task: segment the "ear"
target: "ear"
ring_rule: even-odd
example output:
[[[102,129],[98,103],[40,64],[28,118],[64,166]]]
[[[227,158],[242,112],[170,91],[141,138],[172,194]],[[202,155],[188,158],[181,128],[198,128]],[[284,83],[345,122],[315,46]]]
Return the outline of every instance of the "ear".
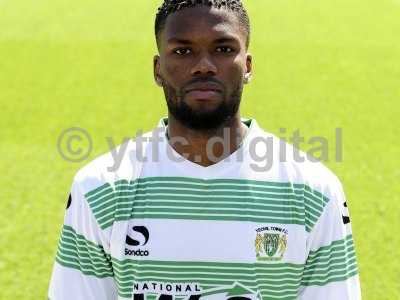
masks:
[[[155,55],[153,59],[153,71],[154,79],[157,85],[161,87],[163,86],[163,82],[162,78],[160,74],[160,57],[159,55]]]
[[[247,53],[246,56],[246,72],[244,76],[244,83],[246,84],[250,82],[252,77],[252,55],[249,53]]]

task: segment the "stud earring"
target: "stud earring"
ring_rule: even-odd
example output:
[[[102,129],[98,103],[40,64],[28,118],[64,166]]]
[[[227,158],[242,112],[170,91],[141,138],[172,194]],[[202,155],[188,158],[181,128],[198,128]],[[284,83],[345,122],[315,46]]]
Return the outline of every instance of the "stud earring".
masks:
[[[244,77],[244,83],[247,84],[251,81],[251,73],[246,73]]]

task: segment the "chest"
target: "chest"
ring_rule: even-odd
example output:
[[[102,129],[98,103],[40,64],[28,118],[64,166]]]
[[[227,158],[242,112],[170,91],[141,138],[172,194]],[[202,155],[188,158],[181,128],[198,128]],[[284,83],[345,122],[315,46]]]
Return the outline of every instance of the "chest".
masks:
[[[304,226],[304,208],[293,193],[254,189],[248,186],[237,187],[225,184],[210,186],[180,185],[162,182],[140,185],[116,201],[116,221],[112,228],[111,249],[115,276],[120,293],[128,298],[137,297],[160,299],[200,299],[204,300],[221,299],[230,299],[229,295],[235,291],[244,297],[236,299],[276,299],[264,295],[276,295],[280,299],[282,287],[295,297],[298,289],[306,256],[306,236]],[[161,296],[174,298],[156,298]]]

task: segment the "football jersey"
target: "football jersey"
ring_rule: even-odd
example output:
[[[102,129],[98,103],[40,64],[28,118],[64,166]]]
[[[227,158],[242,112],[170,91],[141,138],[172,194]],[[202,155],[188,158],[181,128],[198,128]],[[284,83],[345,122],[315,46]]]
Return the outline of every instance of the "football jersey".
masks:
[[[224,159],[208,167],[202,166],[177,153],[168,141],[166,133],[168,122],[164,117],[155,129],[97,158],[78,171],[73,181],[49,289],[49,299],[54,300],[198,300],[294,300],[356,300],[361,299],[357,265],[349,216],[341,183],[334,174],[321,163],[312,161],[302,152],[304,160],[294,159],[295,148],[272,134],[262,130],[254,119],[242,120],[249,128],[239,148]]]

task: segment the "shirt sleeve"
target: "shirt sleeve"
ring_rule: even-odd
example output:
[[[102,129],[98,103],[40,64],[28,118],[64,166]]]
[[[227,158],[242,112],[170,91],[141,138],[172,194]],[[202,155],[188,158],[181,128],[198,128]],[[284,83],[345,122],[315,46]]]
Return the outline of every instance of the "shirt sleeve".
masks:
[[[299,296],[299,300],[357,300],[361,299],[360,284],[349,214],[345,197],[342,186],[339,180],[335,177],[335,181],[328,188],[326,192],[329,199],[323,212],[308,237],[307,242],[308,254],[302,278]]]
[[[50,300],[116,300],[118,296],[114,279],[114,275],[111,260],[109,242],[97,223],[91,211],[82,191],[81,184],[74,180],[68,202],[55,261],[50,281],[48,296]]]

